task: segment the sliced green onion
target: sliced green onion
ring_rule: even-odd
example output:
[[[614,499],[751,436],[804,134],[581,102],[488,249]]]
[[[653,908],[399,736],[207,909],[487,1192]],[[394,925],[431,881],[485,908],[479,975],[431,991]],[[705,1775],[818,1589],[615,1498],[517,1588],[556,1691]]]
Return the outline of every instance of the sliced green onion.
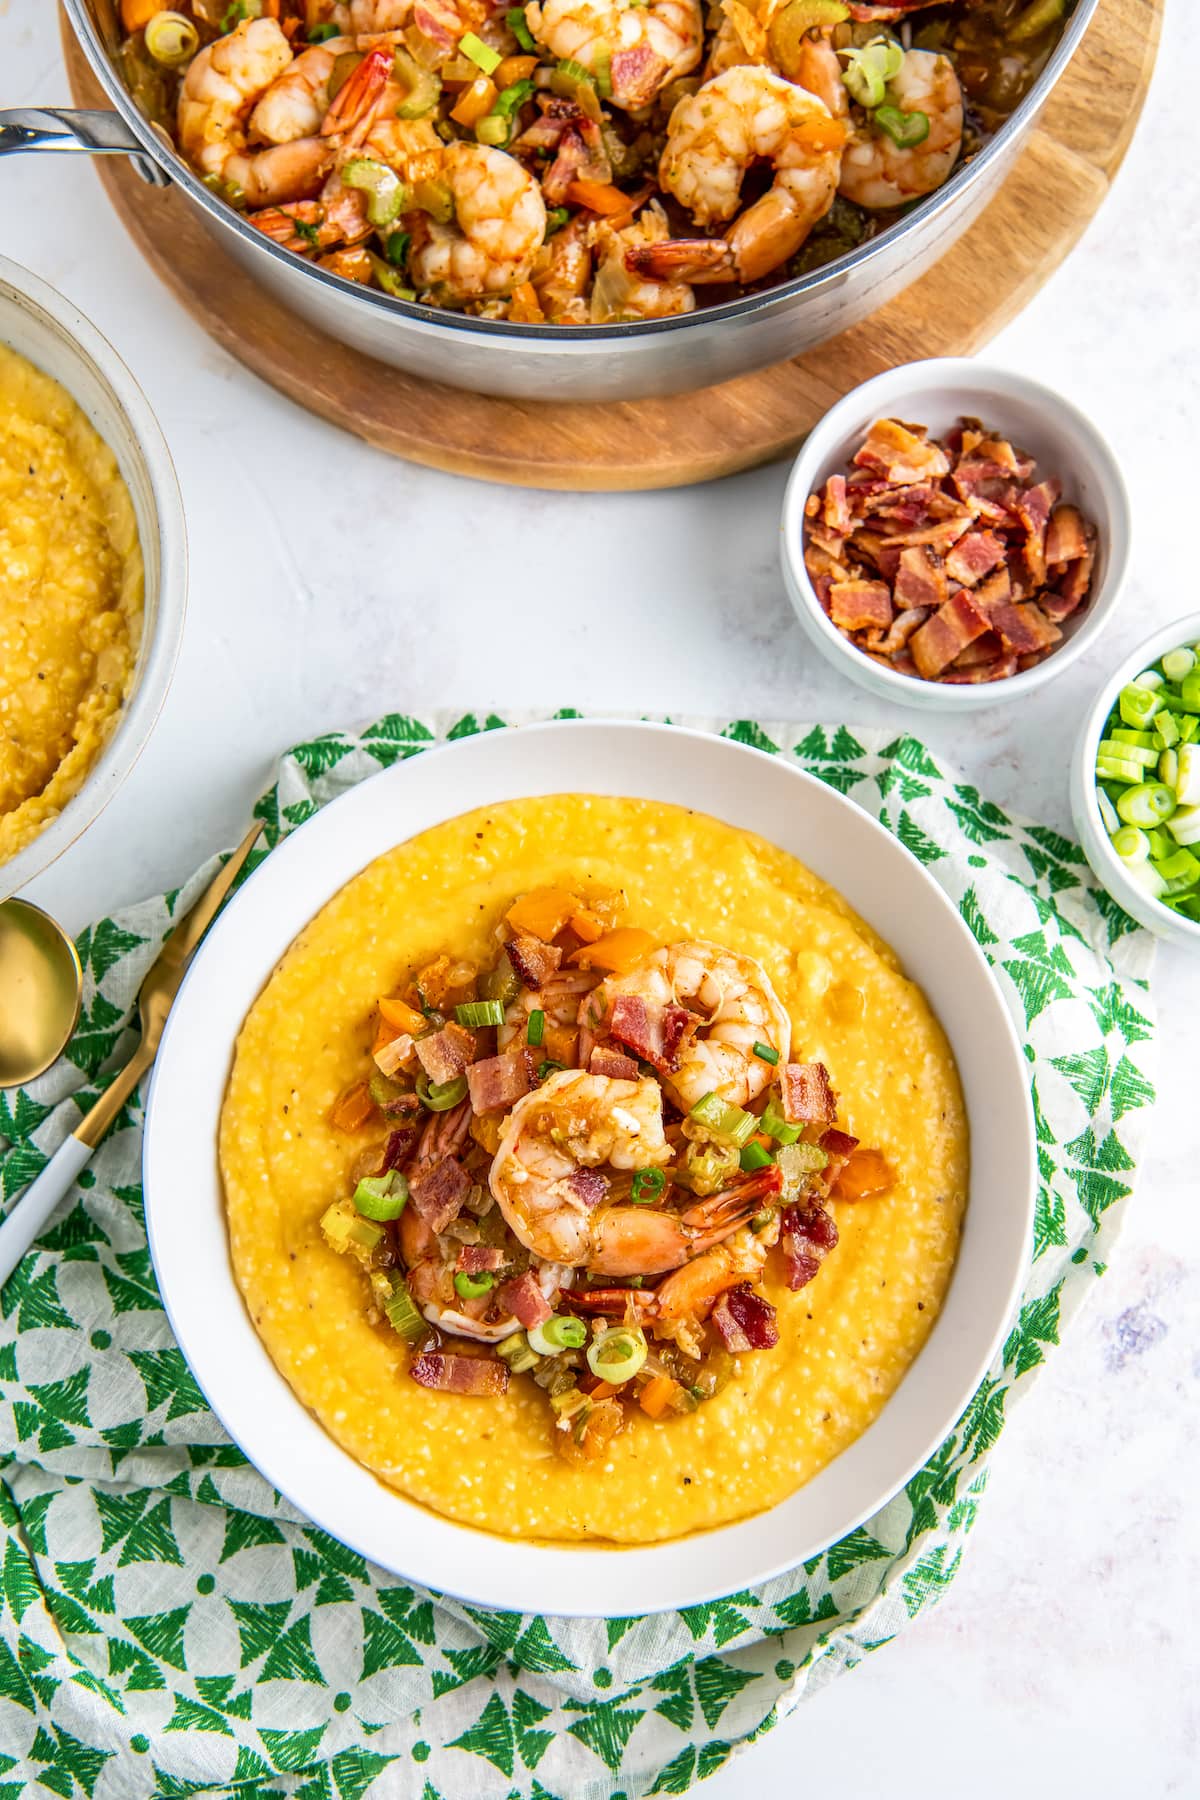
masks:
[[[780,1052],[771,1046],[762,1042],[756,1041],[753,1046],[753,1055],[759,1059],[773,1066],[777,1065],[780,1059]]]
[[[903,65],[904,53],[900,46],[888,38],[878,37],[864,46],[849,48],[838,53],[847,60],[841,78],[852,99],[869,110],[879,107],[885,99],[886,84],[898,74]]]
[[[491,1272],[483,1271],[474,1276],[464,1271],[457,1271],[454,1276],[454,1288],[461,1298],[472,1299],[481,1297],[490,1291],[495,1284],[495,1276]]]
[[[393,1170],[382,1176],[362,1178],[358,1183],[353,1198],[356,1209],[365,1217],[374,1221],[385,1222],[397,1218],[403,1211],[408,1198],[408,1184],[406,1178],[398,1171]]]
[[[912,148],[922,143],[929,136],[930,122],[927,114],[921,110],[903,111],[889,104],[877,107],[872,114],[874,122],[891,140],[898,147],[904,149]]]
[[[405,267],[411,243],[411,233],[404,231],[394,231],[387,237],[385,245],[385,253],[388,263],[394,267],[401,269]]]
[[[176,12],[164,11],[157,14],[147,23],[144,33],[145,46],[152,58],[164,67],[175,68],[189,61],[199,49],[199,34],[194,23],[185,16]]]
[[[1122,860],[1128,863],[1144,862],[1150,854],[1150,840],[1145,832],[1134,826],[1123,826],[1112,835],[1113,847]]]
[[[543,1081],[556,1072],[560,1072],[565,1068],[561,1062],[554,1059],[545,1059],[538,1065],[537,1076],[539,1081]]]
[[[1164,748],[1170,748],[1177,744],[1182,736],[1181,726],[1175,715],[1169,709],[1164,709],[1153,721],[1153,740]],[[1119,733],[1113,732],[1115,738]]]
[[[546,240],[553,236],[567,224],[571,216],[568,208],[564,207],[547,208],[545,235]]]
[[[534,93],[534,85],[531,80],[523,79],[501,90],[491,111],[509,120]]]
[[[527,1329],[528,1344],[538,1355],[555,1356],[562,1350],[582,1347],[587,1337],[587,1328],[582,1320],[572,1315],[555,1314],[541,1324]]]
[[[1110,836],[1118,829],[1120,824],[1119,817],[1112,802],[1102,787],[1097,787],[1096,794],[1098,808],[1103,823]]]
[[[545,1021],[545,1012],[541,1009],[532,1009],[529,1015],[527,1029],[527,1043],[533,1047],[539,1047],[543,1044]]]
[[[420,1338],[428,1328],[424,1318],[418,1309],[404,1279],[398,1279],[394,1285],[389,1299],[385,1302],[384,1309],[390,1323],[400,1336],[411,1343]]]
[[[501,1025],[504,1021],[504,1009],[498,1000],[484,1000],[456,1005],[455,1010],[455,1019],[461,1026],[472,1028],[481,1028]]]
[[[1161,751],[1151,743],[1146,747],[1119,739],[1115,736],[1102,739],[1097,749],[1097,760],[1106,757],[1114,761],[1136,764],[1146,768],[1156,767]],[[1135,735],[1150,738],[1152,734],[1126,733],[1125,739]]]
[[[460,39],[459,48],[461,53],[476,65],[486,76],[490,76],[503,60],[501,55],[485,43],[473,32],[468,32]]]
[[[632,1379],[641,1369],[649,1351],[643,1333],[637,1327],[619,1326],[603,1331],[587,1349],[587,1363],[594,1376],[614,1386],[619,1386]]]
[[[647,1168],[638,1170],[634,1175],[629,1198],[636,1204],[650,1204],[664,1191],[666,1180],[664,1172],[661,1168]]]
[[[1178,785],[1179,760],[1177,752],[1173,749],[1163,749],[1157,759],[1157,771],[1159,779],[1174,790]]]
[[[538,1360],[537,1354],[530,1346],[525,1332],[521,1329],[497,1345],[497,1353],[508,1365],[512,1373],[519,1374],[534,1368]]]
[[[801,1137],[802,1127],[788,1123],[771,1099],[758,1121],[759,1128],[781,1145],[792,1145]]]
[[[1180,696],[1183,707],[1187,712],[1200,713],[1200,669],[1194,669],[1183,678],[1180,687]]]
[[[450,1110],[461,1102],[467,1094],[467,1081],[465,1076],[459,1076],[450,1082],[433,1084],[423,1070],[416,1078],[416,1091],[423,1105],[435,1112]]]
[[[331,21],[314,26],[307,34],[309,44],[319,44],[340,36],[340,28]]]
[[[1160,689],[1164,684],[1164,676],[1156,668],[1149,668],[1134,678],[1134,685],[1150,690]]]
[[[772,1163],[773,1157],[763,1146],[755,1142],[750,1142],[741,1149],[739,1161],[742,1172],[752,1172],[768,1166]]]
[[[1170,788],[1160,782],[1144,782],[1125,791],[1117,802],[1117,812],[1125,823],[1145,828],[1165,823],[1176,809],[1176,796]]]
[[[367,212],[370,222],[377,227],[384,227],[393,223],[408,204],[407,189],[390,167],[371,158],[357,157],[347,162],[341,172],[341,179],[348,186],[364,191],[367,195]]]
[[[1154,827],[1148,830],[1146,834],[1151,859],[1159,859],[1170,854],[1172,847],[1171,828],[1177,815],[1173,815],[1171,823],[1166,827]]]
[[[694,1122],[701,1125],[720,1141],[740,1149],[754,1132],[759,1122],[751,1113],[722,1101],[715,1092],[710,1092],[691,1108],[689,1116]]]
[[[1191,846],[1200,842],[1200,805],[1192,805],[1184,807],[1180,807],[1168,822],[1166,829],[1178,844]]]
[[[1140,783],[1148,771],[1140,764],[1116,759],[1110,754],[1097,757],[1095,768],[1097,778],[1104,781],[1128,785]]]
[[[1138,728],[1145,728],[1162,707],[1162,701],[1156,691],[1135,683],[1130,683],[1121,689],[1117,700],[1121,718],[1127,725]]]
[[[1157,862],[1155,867],[1171,893],[1187,892],[1200,883],[1200,861],[1189,849],[1181,846],[1173,851],[1169,856]]]
[[[1176,752],[1166,752],[1176,756],[1176,771],[1174,783],[1177,801],[1182,805],[1192,805],[1200,803],[1200,745],[1187,743],[1181,745]]]
[[[1195,651],[1191,648],[1183,647],[1167,652],[1161,659],[1162,672],[1166,680],[1179,685],[1196,666],[1197,660]]]
[[[518,6],[507,10],[505,17],[507,26],[515,37],[522,50],[529,54],[536,51],[535,41],[528,27],[525,16],[524,8]]]

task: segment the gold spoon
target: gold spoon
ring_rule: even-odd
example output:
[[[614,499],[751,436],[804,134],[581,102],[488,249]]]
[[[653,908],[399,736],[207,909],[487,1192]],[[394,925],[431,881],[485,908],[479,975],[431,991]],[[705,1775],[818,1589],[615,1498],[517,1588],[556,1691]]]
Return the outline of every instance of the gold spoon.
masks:
[[[61,1054],[77,1024],[82,992],[82,968],[72,940],[48,914],[28,901],[12,898],[0,905],[0,1088],[22,1085],[45,1072]]]
[[[154,1062],[168,1015],[191,958],[264,829],[258,821],[234,851],[194,906],[176,927],[144,979],[138,996],[141,1041],[129,1063],[117,1074],[0,1226],[0,1287],[6,1281],[42,1229],[135,1087]]]

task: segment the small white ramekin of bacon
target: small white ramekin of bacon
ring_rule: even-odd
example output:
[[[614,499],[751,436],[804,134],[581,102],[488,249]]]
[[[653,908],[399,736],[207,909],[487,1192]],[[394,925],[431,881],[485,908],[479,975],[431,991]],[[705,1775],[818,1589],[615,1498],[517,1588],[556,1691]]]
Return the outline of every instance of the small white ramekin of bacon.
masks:
[[[793,466],[782,514],[782,560],[786,585],[802,626],[815,646],[850,678],[879,696],[923,708],[956,710],[1008,700],[1039,686],[1077,657],[1103,628],[1118,602],[1130,554],[1130,509],[1122,475],[1104,437],[1071,403],[1024,377],[956,358],[899,366],[851,391],[811,432]]]

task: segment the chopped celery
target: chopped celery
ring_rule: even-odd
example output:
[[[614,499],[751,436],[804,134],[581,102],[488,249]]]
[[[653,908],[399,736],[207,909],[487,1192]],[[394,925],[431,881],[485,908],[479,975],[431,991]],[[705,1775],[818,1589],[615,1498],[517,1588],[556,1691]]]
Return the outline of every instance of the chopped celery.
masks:
[[[473,32],[467,32],[459,41],[459,49],[462,55],[470,59],[486,76],[490,76],[500,64],[503,59],[500,54],[486,44]]]
[[[390,1297],[384,1304],[384,1310],[390,1323],[400,1336],[411,1343],[420,1338],[427,1328],[426,1323],[415,1303],[405,1281],[400,1277],[393,1285]]]
[[[393,170],[385,164],[368,157],[355,157],[346,163],[341,170],[341,178],[344,184],[365,192],[367,196],[367,217],[375,227],[384,227],[393,223],[408,203],[407,189]]]
[[[767,1104],[758,1122],[760,1129],[778,1143],[787,1146],[795,1143],[801,1135],[802,1127],[788,1123],[771,1099]]]
[[[1152,769],[1158,762],[1160,751],[1155,747],[1149,734],[1126,732],[1125,740],[1135,736],[1145,736],[1148,741],[1146,746],[1119,740],[1115,733],[1111,738],[1102,739],[1097,749],[1097,760],[1106,759],[1118,763],[1129,763]]]
[[[720,1141],[740,1150],[754,1132],[758,1123],[755,1116],[738,1107],[727,1104],[714,1092],[710,1092],[691,1108],[689,1116],[692,1121],[701,1125]]]
[[[1166,653],[1161,659],[1162,671],[1165,680],[1178,685],[1196,667],[1197,659],[1195,651],[1187,646]]]
[[[1157,771],[1159,780],[1174,790],[1177,786],[1179,767],[1178,757],[1175,749],[1164,749],[1157,758]]]
[[[749,1173],[771,1165],[773,1159],[771,1153],[756,1142],[750,1142],[740,1151],[740,1166],[742,1171]]]
[[[488,999],[457,1005],[455,1009],[455,1018],[459,1025],[471,1028],[482,1028],[504,1024],[504,1008],[499,1000]]]
[[[616,1326],[603,1331],[587,1349],[587,1361],[592,1374],[614,1386],[619,1386],[632,1379],[641,1369],[646,1360],[648,1348],[643,1332],[637,1326]]]
[[[1153,725],[1153,739],[1163,748],[1170,748],[1178,744],[1182,735],[1181,726],[1175,715],[1169,709],[1165,709],[1156,716]],[[1113,732],[1114,737],[1120,737],[1120,732]]]
[[[497,1345],[497,1353],[507,1364],[512,1373],[517,1374],[529,1371],[537,1365],[538,1355],[532,1348],[524,1331],[520,1329]]]

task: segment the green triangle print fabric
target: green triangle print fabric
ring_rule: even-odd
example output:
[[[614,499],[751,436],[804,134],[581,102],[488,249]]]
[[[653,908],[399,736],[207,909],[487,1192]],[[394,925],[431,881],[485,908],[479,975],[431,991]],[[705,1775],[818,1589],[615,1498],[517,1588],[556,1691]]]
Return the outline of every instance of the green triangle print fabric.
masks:
[[[600,1800],[683,1793],[828,1682],[892,1639],[945,1592],[958,1569],[1005,1422],[1103,1267],[1135,1176],[1153,1100],[1152,942],[1094,884],[1077,845],[1053,831],[1006,814],[915,738],[737,720],[723,733],[807,769],[883,820],[953,898],[991,963],[1023,1038],[1036,1110],[1040,1185],[1028,1283],[1012,1333],[967,1410],[929,1463],[879,1515],[788,1576],[716,1602],[646,1619],[576,1621],[481,1611],[384,1574],[298,1516],[250,1467],[210,1414],[168,1329],[147,1248],[140,1187],[141,1101],[131,1103],[43,1237],[6,1287],[0,1306],[0,1795],[126,1800],[205,1793],[312,1800]],[[83,1017],[66,1059],[32,1087],[0,1096],[0,1191],[13,1202],[131,1048],[135,991],[166,934],[214,869],[212,863],[184,888],[95,923],[78,944],[87,979]],[[513,723],[494,715],[434,721],[388,715],[360,733],[331,733],[292,749],[258,808],[272,845],[347,787],[437,742]]]

